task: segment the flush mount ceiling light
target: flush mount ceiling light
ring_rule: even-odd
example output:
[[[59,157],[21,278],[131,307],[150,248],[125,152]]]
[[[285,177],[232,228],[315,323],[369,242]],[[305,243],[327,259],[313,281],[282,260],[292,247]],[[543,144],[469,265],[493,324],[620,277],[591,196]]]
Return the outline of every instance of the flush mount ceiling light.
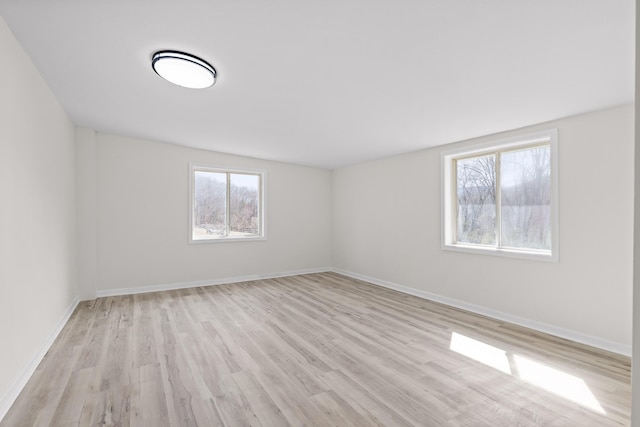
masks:
[[[173,51],[160,51],[153,54],[152,61],[152,67],[157,74],[166,80],[179,86],[198,89],[210,87],[216,82],[216,70],[207,62],[195,56],[183,52]]]

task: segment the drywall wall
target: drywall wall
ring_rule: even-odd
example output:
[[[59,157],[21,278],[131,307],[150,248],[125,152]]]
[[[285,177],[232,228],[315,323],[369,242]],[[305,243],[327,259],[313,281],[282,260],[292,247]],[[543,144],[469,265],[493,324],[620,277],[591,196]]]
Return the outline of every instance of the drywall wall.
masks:
[[[73,306],[76,295],[75,234],[75,162],[74,127],[2,19],[0,17],[0,50],[4,56],[0,68],[0,228],[0,338],[0,419],[32,371],[61,324]]]
[[[89,129],[76,127],[75,132],[76,156],[76,169],[78,178],[76,186],[77,230],[77,265],[78,295],[80,300],[87,300],[95,298],[97,293],[98,274],[97,265],[97,219],[99,215],[97,208],[97,152],[96,131]]]
[[[300,271],[324,270],[331,266],[331,171],[223,154],[155,142],[97,133],[96,137],[97,193],[97,294],[102,295],[147,287],[172,286],[204,281],[217,281],[243,277],[260,277]],[[266,171],[266,224],[267,239],[263,241],[227,242],[188,244],[189,162],[233,169],[257,169]],[[81,292],[85,299],[90,290]],[[80,173],[91,173],[88,167]]]
[[[635,111],[635,133],[634,137],[635,141],[634,163],[635,167],[634,180],[634,222],[633,273],[633,341],[632,364],[632,405],[631,412],[632,416],[631,423],[632,426],[640,426],[640,131],[640,112],[637,108]],[[635,84],[636,91],[635,98],[635,104],[640,106],[640,33],[638,24],[640,21],[640,8],[636,0],[636,43],[635,47],[636,51]]]
[[[374,279],[383,284],[398,285],[451,302],[462,302],[464,306],[624,353],[630,353],[632,317],[633,173],[634,108],[630,105],[564,119],[524,129],[339,169],[333,173],[333,265],[338,270]],[[445,251],[441,250],[441,152],[463,145],[518,135],[556,127],[559,133],[560,262],[554,263]]]

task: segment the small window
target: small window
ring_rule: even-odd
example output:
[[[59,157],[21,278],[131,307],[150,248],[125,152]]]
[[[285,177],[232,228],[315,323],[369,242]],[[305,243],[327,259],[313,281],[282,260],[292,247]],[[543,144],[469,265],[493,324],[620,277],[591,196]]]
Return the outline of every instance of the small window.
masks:
[[[557,202],[557,130],[551,130],[521,137],[474,146],[443,153],[443,249],[488,254],[557,261],[558,257]]]
[[[237,171],[190,165],[190,243],[197,242],[264,239],[264,173],[257,171]]]

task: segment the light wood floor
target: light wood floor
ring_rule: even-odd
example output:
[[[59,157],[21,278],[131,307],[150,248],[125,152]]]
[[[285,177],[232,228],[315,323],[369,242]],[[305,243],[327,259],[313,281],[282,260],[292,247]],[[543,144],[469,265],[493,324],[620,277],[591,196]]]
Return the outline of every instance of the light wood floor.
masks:
[[[226,285],[99,299],[81,304],[0,426],[219,426],[283,426],[290,425],[349,426],[597,426],[628,425],[630,408],[630,359],[330,273],[323,273]]]

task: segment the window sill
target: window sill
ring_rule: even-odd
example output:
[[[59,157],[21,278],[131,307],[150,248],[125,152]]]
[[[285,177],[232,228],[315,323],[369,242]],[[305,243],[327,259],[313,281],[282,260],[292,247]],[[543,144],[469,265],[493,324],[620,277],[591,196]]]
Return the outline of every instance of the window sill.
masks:
[[[557,250],[555,253],[522,250],[490,247],[477,246],[473,245],[449,244],[442,245],[442,249],[447,251],[469,253],[502,257],[514,258],[547,262],[558,262]]]
[[[213,237],[194,239],[193,238],[189,239],[189,244],[195,244],[218,243],[224,243],[237,242],[260,241],[264,241],[268,239],[264,236],[253,236],[249,237]]]

